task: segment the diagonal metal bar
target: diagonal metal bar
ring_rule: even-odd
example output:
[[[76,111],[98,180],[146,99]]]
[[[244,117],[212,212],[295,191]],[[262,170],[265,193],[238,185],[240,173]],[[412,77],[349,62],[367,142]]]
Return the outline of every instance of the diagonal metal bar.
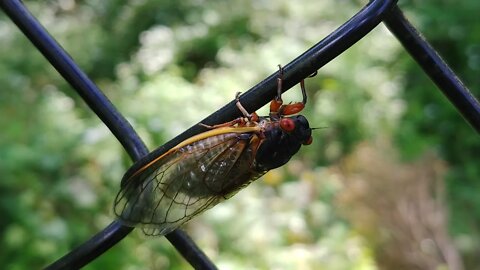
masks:
[[[284,90],[287,90],[304,78],[313,73],[350,47],[380,23],[385,16],[397,2],[396,0],[374,0],[368,4],[353,17],[331,34],[300,56],[284,67],[285,72],[284,81]],[[107,101],[107,106],[111,104],[92,83],[84,85],[75,81],[80,77],[80,81],[89,80],[76,66],[70,58],[46,32],[28,12],[18,0],[6,0],[0,2],[2,8],[42,52],[88,103],[90,99],[103,98]],[[131,229],[114,222],[91,239],[52,265],[50,269],[61,269],[81,267],[102,254],[129,233]],[[273,74],[241,96],[241,101],[248,111],[254,111],[269,102],[276,95],[276,74]],[[120,128],[107,124],[134,159],[144,154],[145,147],[128,123],[124,122],[128,125]],[[183,249],[174,243],[176,249],[186,251],[182,255],[196,268],[214,268],[213,264],[204,260],[193,250],[196,246],[187,240],[187,236],[175,233],[166,236],[171,242],[179,240],[183,241]],[[204,130],[201,126],[196,125],[171,140],[134,164],[131,169],[135,169],[187,138],[199,133]],[[240,115],[233,101],[200,122],[207,124],[226,122]],[[91,108],[104,120],[101,115],[113,113],[102,109]],[[121,132],[125,132],[130,138],[125,140]],[[82,92],[86,90],[87,94],[94,90],[93,97]],[[129,140],[134,140],[137,146],[131,146]],[[114,116],[124,120],[122,116],[118,113]],[[74,67],[71,74],[65,71],[70,69]],[[194,253],[193,259],[186,254]],[[56,63],[67,61],[66,65]],[[195,265],[199,260],[201,265]],[[44,39],[50,40],[47,43]],[[121,128],[126,128],[120,132]]]
[[[468,122],[480,134],[480,104],[467,88],[450,68],[430,45],[422,36],[409,22],[404,16],[400,9],[397,6],[385,19],[385,24],[389,29],[397,38],[405,48],[431,79]]]
[[[133,160],[137,160],[148,153],[147,148],[131,126],[98,88],[84,73],[61,47],[47,32],[19,0],[1,0],[0,6],[11,19],[23,32],[57,70],[72,86],[88,105],[108,127],[120,142]],[[131,232],[134,228],[122,226],[118,221],[115,221],[87,241],[48,267],[48,269],[77,269],[89,263],[117,243]],[[187,235],[182,230],[176,230],[166,237],[176,248],[195,268],[216,269],[214,265]]]
[[[11,19],[22,31],[55,68],[71,85],[84,100],[88,105],[108,127],[128,152],[132,159],[136,160],[145,155],[148,151],[145,145],[135,132],[131,126],[107,98],[98,88],[76,64],[64,50],[48,33],[20,1],[16,0],[1,0],[0,6]]]

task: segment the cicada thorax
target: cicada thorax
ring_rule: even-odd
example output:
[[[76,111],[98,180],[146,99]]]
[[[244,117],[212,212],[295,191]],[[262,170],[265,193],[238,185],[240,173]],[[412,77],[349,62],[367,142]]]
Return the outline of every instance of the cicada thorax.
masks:
[[[287,117],[273,120],[265,119],[265,126],[263,134],[264,139],[263,140],[259,147],[255,157],[256,169],[259,171],[267,171],[281,166],[287,163],[299,150],[302,145],[309,144],[309,140],[311,140],[311,129],[309,126],[308,120],[302,115],[296,115],[298,116]],[[291,130],[286,130],[280,123],[284,120],[291,125]]]

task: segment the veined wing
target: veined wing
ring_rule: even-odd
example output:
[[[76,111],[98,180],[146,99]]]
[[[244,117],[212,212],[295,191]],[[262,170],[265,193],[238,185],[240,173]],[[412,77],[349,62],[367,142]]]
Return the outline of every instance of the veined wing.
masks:
[[[259,140],[252,140],[254,133],[224,133],[202,139],[183,146],[169,153],[153,163],[139,173],[135,173],[124,185],[115,199],[115,213],[121,221],[130,226],[141,226],[147,235],[163,235],[172,231],[198,214],[212,207],[229,196],[243,186],[252,178],[251,168],[254,152],[251,144],[258,144]]]

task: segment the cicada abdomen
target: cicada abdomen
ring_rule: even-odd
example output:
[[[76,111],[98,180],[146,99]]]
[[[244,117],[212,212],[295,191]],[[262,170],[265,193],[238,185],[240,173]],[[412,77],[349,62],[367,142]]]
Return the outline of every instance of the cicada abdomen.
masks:
[[[227,199],[269,170],[282,166],[300,149],[301,145],[311,143],[311,129],[305,116],[285,116],[301,111],[306,103],[306,94],[302,80],[303,101],[298,103],[283,105],[281,98],[281,77],[279,77],[278,97],[271,102],[269,117],[259,117],[254,113],[249,115],[237,99],[237,105],[245,116],[224,124],[210,127],[210,130],[186,140],[152,161],[134,171],[129,170],[122,181],[122,187],[115,200],[114,212],[125,225],[141,227],[147,235],[163,235],[169,233],[200,213]]]

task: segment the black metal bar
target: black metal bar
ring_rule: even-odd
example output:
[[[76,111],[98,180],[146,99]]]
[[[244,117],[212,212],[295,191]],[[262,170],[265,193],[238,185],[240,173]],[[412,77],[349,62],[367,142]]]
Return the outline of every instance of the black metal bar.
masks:
[[[217,269],[217,267],[212,263],[210,261],[191,239],[188,235],[181,230],[179,228],[173,232],[168,234],[165,236],[171,243],[175,243],[175,247],[180,254],[187,260],[194,269]],[[201,253],[198,252],[201,251]]]
[[[134,229],[131,227],[122,226],[118,221],[114,221],[99,233],[95,235],[78,247],[74,249],[64,256],[45,268],[46,270],[67,269],[78,269],[86,265],[115,245]]]
[[[111,102],[106,97],[76,64],[57,42],[53,39],[37,20],[19,0],[1,0],[0,5],[5,12],[55,68],[71,85],[84,100],[87,104],[98,116],[106,125],[120,142],[129,154],[132,159],[136,160],[148,153],[147,148],[128,122],[115,108]]]
[[[0,6],[11,19],[23,32],[57,70],[72,86],[88,105],[108,127],[123,146],[133,160],[137,160],[148,153],[147,148],[131,126],[97,87],[84,73],[61,47],[29,12],[19,0],[0,0]],[[48,269],[74,269],[82,267],[102,254],[131,232],[134,228],[122,226],[118,221],[115,221],[90,239],[61,258],[48,267]],[[180,230],[176,230],[166,237],[184,257],[188,261],[196,268],[209,269],[217,269],[214,265],[186,234]]]
[[[480,104],[456,75],[437,53],[415,28],[408,21],[398,7],[395,7],[390,14],[386,17],[384,21],[386,25],[402,44],[405,48],[431,79],[468,122],[480,134]]]

